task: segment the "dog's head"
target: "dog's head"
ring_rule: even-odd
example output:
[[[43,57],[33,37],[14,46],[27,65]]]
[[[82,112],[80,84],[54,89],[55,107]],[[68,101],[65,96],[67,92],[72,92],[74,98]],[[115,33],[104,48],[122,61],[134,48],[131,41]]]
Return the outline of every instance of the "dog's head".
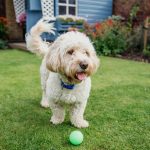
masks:
[[[50,50],[46,57],[47,61],[46,63],[47,67],[50,71],[57,72],[65,76],[69,82],[73,82],[78,83],[82,81],[92,74],[96,71],[99,65],[99,60],[96,55],[96,53],[92,44],[87,36],[82,33],[78,32],[70,32],[66,33],[57,38],[50,48]]]

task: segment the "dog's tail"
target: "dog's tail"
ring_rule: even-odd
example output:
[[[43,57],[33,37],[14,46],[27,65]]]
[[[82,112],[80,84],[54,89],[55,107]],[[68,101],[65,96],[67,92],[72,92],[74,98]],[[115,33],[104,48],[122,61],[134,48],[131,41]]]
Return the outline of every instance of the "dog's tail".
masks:
[[[53,27],[53,23],[51,23],[55,21],[55,18],[51,18],[51,20],[46,20],[42,19],[37,22],[37,24],[32,27],[29,33],[26,34],[26,43],[27,49],[34,53],[38,54],[39,55],[44,56],[48,51],[48,47],[49,47],[47,43],[47,42],[42,40],[41,35],[43,32],[47,32],[50,33],[55,34],[54,32],[55,28]]]

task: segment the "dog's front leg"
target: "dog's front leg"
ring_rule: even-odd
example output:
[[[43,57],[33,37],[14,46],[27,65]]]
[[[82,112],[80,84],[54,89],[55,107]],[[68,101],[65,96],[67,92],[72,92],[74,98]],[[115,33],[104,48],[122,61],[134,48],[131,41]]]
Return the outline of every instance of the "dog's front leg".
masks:
[[[65,115],[65,110],[63,106],[52,101],[50,103],[50,107],[52,112],[52,116],[50,122],[52,122],[54,124],[60,124],[64,121]]]
[[[49,103],[48,98],[46,95],[45,91],[43,89],[42,99],[40,103],[42,107],[46,107],[45,108],[49,107]]]
[[[75,127],[82,128],[88,127],[89,125],[88,121],[84,120],[84,117],[83,117],[86,105],[86,101],[84,102],[72,105],[71,109],[70,110],[70,116],[71,122]]]

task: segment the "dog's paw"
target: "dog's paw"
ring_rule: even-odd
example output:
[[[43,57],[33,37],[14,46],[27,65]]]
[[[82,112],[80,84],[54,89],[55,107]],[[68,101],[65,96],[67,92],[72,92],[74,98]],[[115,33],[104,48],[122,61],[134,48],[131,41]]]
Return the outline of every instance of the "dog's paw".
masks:
[[[54,116],[52,116],[50,122],[51,122],[56,125],[59,124],[61,124],[64,120],[64,118],[58,118]]]
[[[41,101],[40,105],[45,108],[48,108],[50,106],[48,101],[44,100],[46,101]]]
[[[89,126],[89,125],[88,121],[84,120],[77,120],[74,122],[72,122],[73,125],[78,128],[85,128]]]

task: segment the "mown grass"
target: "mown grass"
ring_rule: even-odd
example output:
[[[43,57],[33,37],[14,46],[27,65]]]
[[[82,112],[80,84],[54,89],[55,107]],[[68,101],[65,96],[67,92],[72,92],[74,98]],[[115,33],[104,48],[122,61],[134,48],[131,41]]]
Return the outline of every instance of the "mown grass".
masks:
[[[90,123],[90,127],[85,129],[79,129],[84,135],[84,142],[79,146],[73,146],[68,141],[68,137],[71,131],[75,130],[77,129],[70,124],[68,115],[63,124],[56,126],[49,123],[51,113],[49,109],[44,109],[39,106],[41,95],[39,69],[41,60],[35,55],[25,52],[14,50],[8,50],[4,51],[0,51],[0,149],[3,150],[73,150],[150,150],[150,65],[143,63],[106,57],[101,57],[101,66],[96,74],[92,78],[92,89],[87,108],[86,107],[85,117]]]

